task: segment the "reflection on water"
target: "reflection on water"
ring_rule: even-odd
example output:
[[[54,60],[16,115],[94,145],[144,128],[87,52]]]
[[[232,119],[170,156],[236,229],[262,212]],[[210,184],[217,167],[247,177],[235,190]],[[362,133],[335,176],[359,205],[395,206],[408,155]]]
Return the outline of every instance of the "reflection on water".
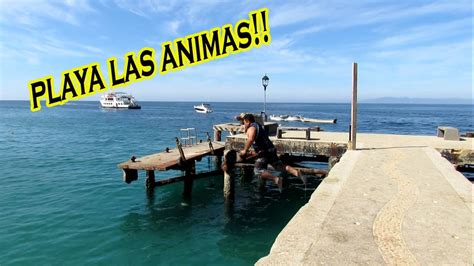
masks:
[[[287,180],[287,189],[281,194],[272,182],[267,182],[265,192],[259,193],[255,180],[247,180],[236,170],[236,199],[234,204],[228,205],[224,203],[222,190],[223,186],[222,177],[216,176],[209,179],[196,180],[193,190],[193,197],[187,206],[182,205],[181,191],[183,183],[174,184],[172,190],[164,197],[159,196],[164,187],[155,188],[155,193],[148,195],[145,211],[133,208],[123,217],[121,229],[126,235],[134,235],[141,232],[147,232],[155,238],[159,239],[151,249],[155,252],[160,252],[162,257],[171,256],[177,251],[173,251],[171,247],[179,248],[179,258],[174,254],[173,263],[189,263],[200,257],[195,253],[201,253],[200,247],[206,246],[209,253],[218,252],[221,256],[214,256],[213,261],[217,263],[244,264],[252,264],[261,257],[267,254],[276,236],[304,203],[308,201],[311,191],[316,188],[320,180],[310,178],[306,190],[298,179]]]

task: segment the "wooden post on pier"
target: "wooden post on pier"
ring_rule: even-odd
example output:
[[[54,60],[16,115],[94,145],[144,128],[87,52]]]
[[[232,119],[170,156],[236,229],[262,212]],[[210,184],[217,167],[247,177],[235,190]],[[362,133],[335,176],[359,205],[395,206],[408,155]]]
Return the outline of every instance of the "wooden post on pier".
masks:
[[[222,131],[215,128],[214,129],[214,135],[213,137],[215,142],[221,141],[222,135]],[[221,167],[222,161],[221,155],[217,155],[216,157],[215,155],[214,161],[217,168],[218,170]]]
[[[357,81],[358,69],[357,71],[358,65],[354,61],[353,65],[352,82],[352,93],[351,114],[351,120],[350,135],[350,139],[348,145],[349,150],[356,150],[356,144],[357,122]]]
[[[196,173],[195,168],[195,160],[186,160],[182,146],[180,142],[179,138],[175,138],[176,140],[177,148],[180,155],[180,164],[184,167],[185,171],[184,182],[183,196],[185,200],[189,200],[191,197],[192,188],[193,184],[194,177]]]

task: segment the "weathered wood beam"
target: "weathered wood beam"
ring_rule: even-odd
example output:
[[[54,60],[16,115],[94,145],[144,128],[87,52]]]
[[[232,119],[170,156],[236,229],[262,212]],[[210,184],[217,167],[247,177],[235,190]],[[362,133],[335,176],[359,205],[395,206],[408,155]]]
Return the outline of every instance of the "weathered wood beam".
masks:
[[[176,176],[178,177],[173,177],[161,180],[155,181],[155,186],[162,186],[178,182],[184,181],[186,177],[184,176]],[[214,171],[199,173],[194,175],[193,178],[194,180],[207,177],[219,175],[223,173],[222,170],[214,170]]]
[[[328,171],[323,169],[314,168],[300,167],[294,167],[295,169],[300,171],[301,173],[313,175],[327,175]],[[234,167],[239,168],[253,168],[255,164],[251,163],[235,163]]]

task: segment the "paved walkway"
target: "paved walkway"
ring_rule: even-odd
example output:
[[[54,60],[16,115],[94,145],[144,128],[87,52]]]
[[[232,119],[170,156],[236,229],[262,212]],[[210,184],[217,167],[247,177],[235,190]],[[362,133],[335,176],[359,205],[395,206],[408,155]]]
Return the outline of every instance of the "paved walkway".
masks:
[[[438,265],[442,264],[457,265],[473,265],[472,184],[461,174],[432,147],[401,147],[404,145],[386,145],[388,146],[346,152],[330,173],[313,194],[310,200],[293,218],[278,236],[269,255],[259,260],[256,265],[300,265],[327,264],[332,265],[363,264],[378,265],[383,264]]]

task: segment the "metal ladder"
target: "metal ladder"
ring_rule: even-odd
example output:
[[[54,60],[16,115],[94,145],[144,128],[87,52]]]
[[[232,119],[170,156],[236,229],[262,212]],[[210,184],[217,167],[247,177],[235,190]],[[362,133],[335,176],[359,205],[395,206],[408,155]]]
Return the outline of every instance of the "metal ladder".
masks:
[[[190,145],[189,146],[197,144],[196,128],[183,128],[181,129],[180,130],[180,138],[182,145],[186,146]]]

